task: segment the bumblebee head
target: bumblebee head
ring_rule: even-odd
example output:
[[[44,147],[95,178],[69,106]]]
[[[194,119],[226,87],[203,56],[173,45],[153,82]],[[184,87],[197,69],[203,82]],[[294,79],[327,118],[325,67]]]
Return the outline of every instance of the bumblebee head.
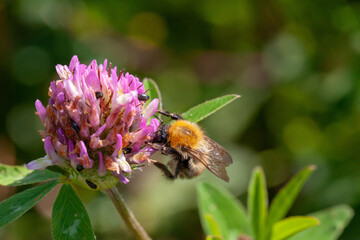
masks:
[[[154,134],[154,136],[152,142],[153,143],[165,144],[167,142],[168,134],[168,130],[169,126],[164,124],[162,125],[160,125],[159,129]]]

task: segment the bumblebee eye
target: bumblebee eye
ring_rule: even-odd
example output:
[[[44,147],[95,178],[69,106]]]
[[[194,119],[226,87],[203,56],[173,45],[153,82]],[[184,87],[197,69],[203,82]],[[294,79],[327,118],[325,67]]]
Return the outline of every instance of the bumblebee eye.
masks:
[[[160,137],[162,136],[158,134],[156,135],[155,135],[152,141],[152,143],[162,143],[163,141],[162,137]]]
[[[95,92],[95,95],[97,99],[102,98],[103,97],[103,93],[99,91]]]
[[[149,96],[145,94],[138,94],[138,100],[141,101],[145,101],[149,100]]]

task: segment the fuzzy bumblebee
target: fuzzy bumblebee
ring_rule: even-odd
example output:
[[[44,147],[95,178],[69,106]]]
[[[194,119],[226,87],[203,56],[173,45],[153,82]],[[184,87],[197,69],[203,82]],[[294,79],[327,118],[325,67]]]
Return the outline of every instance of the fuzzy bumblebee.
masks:
[[[192,178],[201,174],[206,168],[215,175],[228,183],[229,179],[226,171],[226,167],[232,164],[232,159],[229,153],[220,145],[207,136],[201,128],[196,124],[182,119],[180,115],[171,114],[165,111],[157,111],[160,113],[170,117],[175,121],[170,125],[162,124],[159,128],[154,137],[151,145],[165,155],[169,155],[171,158],[166,165],[156,161],[154,163],[164,174],[169,179],[176,179],[178,176],[182,178]]]

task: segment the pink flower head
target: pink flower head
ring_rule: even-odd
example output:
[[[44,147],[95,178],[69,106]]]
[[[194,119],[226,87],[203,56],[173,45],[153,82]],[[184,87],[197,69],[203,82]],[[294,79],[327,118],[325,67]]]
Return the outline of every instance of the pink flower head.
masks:
[[[157,119],[148,120],[155,114],[159,104],[159,99],[154,99],[145,107],[145,102],[137,97],[145,92],[144,86],[138,78],[128,73],[118,72],[116,67],[108,68],[106,59],[103,64],[98,64],[95,59],[87,66],[79,62],[78,57],[74,56],[71,60],[69,66],[57,65],[56,70],[60,79],[51,82],[49,90],[49,101],[46,107],[37,99],[34,105],[45,129],[40,133],[44,141],[44,146],[47,156],[29,163],[27,168],[34,169],[44,168],[50,165],[57,165],[64,168],[69,167],[80,172],[95,168],[99,176],[103,177],[109,174],[117,177],[124,183],[129,182],[128,178],[136,164],[145,160],[154,152],[144,142],[151,140],[153,132],[157,130],[159,123]],[[123,153],[123,148],[132,149],[131,154]]]

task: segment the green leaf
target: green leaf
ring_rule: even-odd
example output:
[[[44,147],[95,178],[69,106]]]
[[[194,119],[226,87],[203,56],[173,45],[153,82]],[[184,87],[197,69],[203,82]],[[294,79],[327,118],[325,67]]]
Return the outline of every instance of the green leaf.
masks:
[[[0,185],[8,186],[22,179],[33,172],[33,171],[28,169],[24,166],[14,166],[2,164],[0,164]]]
[[[55,180],[26,190],[14,195],[0,203],[0,227],[1,227],[17,219],[31,208],[40,200],[54,187],[59,183]]]
[[[233,94],[231,95],[227,95],[210,100],[204,102],[191,108],[187,111],[180,115],[184,118],[184,119],[193,122],[198,122],[204,119],[222,108],[236,99],[240,97],[240,95]]]
[[[250,228],[247,218],[246,213],[244,208],[238,200],[229,193],[226,189],[215,186],[209,183],[202,183],[198,185],[197,189],[199,212],[202,225],[204,230],[206,234],[211,235],[212,233],[211,225],[206,217],[207,215],[211,215],[215,220],[224,239],[229,239],[229,235],[231,230],[235,229],[239,231],[239,235],[243,233],[249,234]]]
[[[162,100],[160,91],[158,86],[154,80],[149,78],[145,78],[143,81],[143,83],[145,91],[148,90],[146,93],[149,97],[149,99],[146,104],[150,103],[153,99],[158,98],[159,100],[159,105],[158,109],[162,109]]]
[[[45,181],[50,180],[58,179],[59,178],[61,174],[48,170],[35,170],[35,171],[27,169],[25,166],[14,166],[2,164],[0,164],[0,185],[9,186],[17,186],[36,183]]]
[[[257,167],[253,170],[248,190],[248,212],[250,223],[251,223],[254,236],[255,239],[260,240],[265,239],[265,223],[267,215],[267,203],[268,205],[267,192],[265,178],[262,168]]]
[[[320,224],[319,220],[317,218],[308,216],[293,216],[295,217],[290,217],[277,222],[273,225],[271,240],[278,240],[287,239],[287,238],[296,234],[304,230],[309,228]]]
[[[210,214],[205,214],[204,216],[207,223],[209,227],[210,233],[213,236],[217,236],[222,237],[221,231],[216,221],[212,215]]]
[[[267,227],[268,225],[268,232],[270,235],[270,230],[274,223],[280,220],[285,217],[298,195],[303,186],[312,173],[316,168],[314,165],[310,165],[301,171],[288,182],[280,191],[275,197],[271,203],[269,213]]]
[[[338,205],[333,207],[313,213],[308,215],[315,217],[322,223],[318,226],[313,227],[297,234],[289,238],[288,240],[336,240],[340,236],[344,229],[350,221],[354,214],[354,212],[349,206],[345,205]]]
[[[87,212],[81,201],[73,190],[71,186],[64,183],[58,195],[53,207],[52,218],[52,228],[53,238],[56,240],[62,240],[83,239],[90,240],[95,238],[89,217]]]

